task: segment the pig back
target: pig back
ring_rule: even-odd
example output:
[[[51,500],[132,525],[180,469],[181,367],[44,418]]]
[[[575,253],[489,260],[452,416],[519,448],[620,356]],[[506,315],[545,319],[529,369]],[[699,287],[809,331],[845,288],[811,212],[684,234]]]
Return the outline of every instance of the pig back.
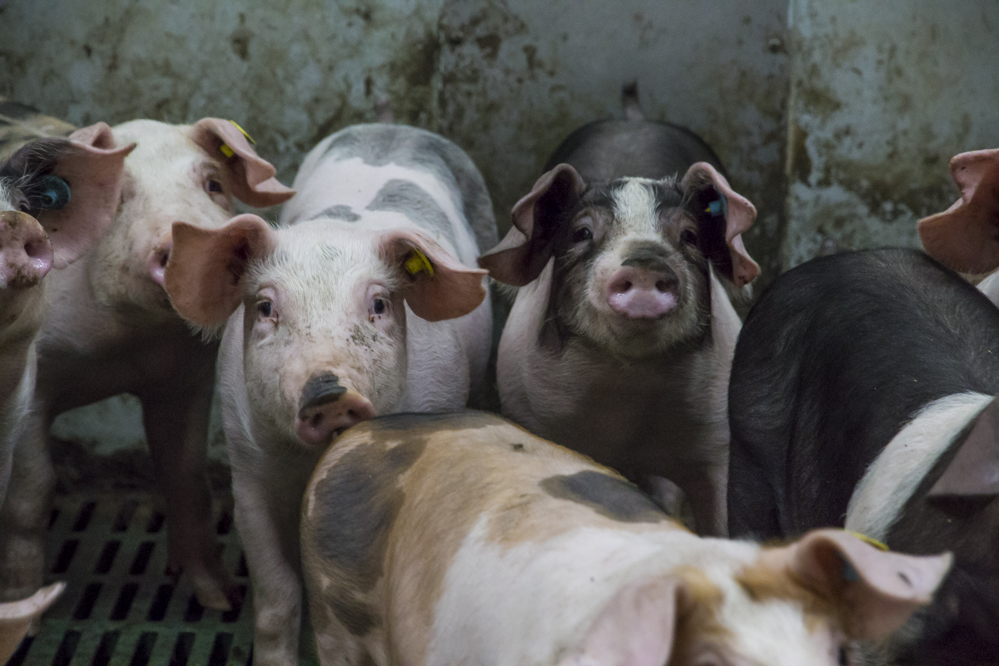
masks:
[[[0,97],[0,163],[9,158],[19,149],[29,142],[40,137],[67,137],[78,128],[70,124],[43,114],[33,107]]]
[[[690,130],[674,124],[643,120],[604,120],[590,123],[577,129],[559,145],[544,168],[546,172],[563,162],[572,165],[587,183],[611,181],[618,178],[633,177],[656,179],[683,175],[692,164],[701,161],[710,163],[727,177],[720,160],[712,148]]]
[[[769,538],[797,535],[815,527],[842,526],[852,492],[873,460],[919,409],[938,398],[964,392],[999,394],[999,311],[971,285],[920,252],[895,249],[846,253],[813,260],[786,273],[767,289],[748,315],[736,347],[729,389],[729,415],[732,433],[729,490],[730,529],[733,535]]]

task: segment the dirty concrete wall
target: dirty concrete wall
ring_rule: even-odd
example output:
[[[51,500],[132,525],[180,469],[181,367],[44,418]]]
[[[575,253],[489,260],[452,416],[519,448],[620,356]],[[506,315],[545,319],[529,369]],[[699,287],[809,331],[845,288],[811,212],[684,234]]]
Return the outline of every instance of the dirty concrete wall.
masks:
[[[485,175],[504,231],[512,203],[530,187],[553,148],[574,128],[593,119],[620,115],[620,85],[637,79],[646,116],[688,125],[713,144],[731,172],[733,185],[755,202],[762,213],[746,244],[767,270],[776,269],[784,196],[782,184],[789,59],[784,43],[787,0],[617,0],[293,0],[255,1],[101,0],[0,0],[0,93],[77,124],[105,121],[113,124],[139,117],[186,123],[207,115],[235,118],[255,136],[261,153],[276,164],[282,181],[290,183],[304,154],[324,136],[350,123],[374,120],[379,100],[388,99],[397,120],[440,132],[468,150]],[[127,456],[142,445],[141,423],[135,402],[124,398],[60,417],[54,435],[84,447]],[[224,444],[216,425],[212,456],[220,459]]]
[[[820,0],[790,0],[789,23],[793,55],[789,109],[787,231],[779,254],[785,269],[825,251],[892,245],[918,247],[915,222],[920,218],[948,207],[958,196],[949,175],[948,160],[961,151],[999,146],[999,3],[994,0],[933,1],[827,2]]]

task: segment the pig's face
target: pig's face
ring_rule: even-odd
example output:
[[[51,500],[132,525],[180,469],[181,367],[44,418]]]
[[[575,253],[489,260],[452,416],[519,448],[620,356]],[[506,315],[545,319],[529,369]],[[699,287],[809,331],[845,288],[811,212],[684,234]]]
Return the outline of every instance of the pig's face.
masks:
[[[571,167],[562,165],[543,177],[514,210],[514,227],[503,243],[479,261],[497,280],[520,285],[535,279],[549,259],[554,259],[548,318],[559,338],[578,335],[620,357],[639,358],[698,341],[710,331],[710,262],[723,275],[743,285],[759,271],[745,252],[737,235],[751,224],[756,211],[748,201],[731,191],[722,176],[706,165],[695,165],[682,181],[629,178],[587,187]]]
[[[166,285],[174,306],[188,320],[200,325],[220,325],[241,302],[243,306],[244,371],[249,399],[257,425],[279,439],[295,439],[309,446],[324,446],[351,424],[392,410],[405,391],[407,372],[406,333],[406,303],[419,316],[431,321],[459,317],[475,309],[484,298],[483,271],[464,268],[430,238],[413,230],[368,231],[335,220],[317,219],[274,231],[256,216],[244,215],[214,233],[179,224],[174,227],[175,248],[167,268]]]
[[[171,224],[179,219],[206,229],[220,228],[232,216],[235,198],[257,205],[272,205],[288,199],[292,194],[273,179],[273,168],[258,157],[242,135],[225,121],[206,119],[192,126],[178,126],[147,120],[131,121],[113,129],[116,143],[136,143],[136,148],[126,161],[121,200],[113,224],[94,252],[89,268],[92,285],[99,301],[116,309],[168,315],[172,313],[163,285],[163,274],[172,247]],[[249,174],[249,162],[263,172],[254,184]],[[219,147],[230,145],[228,158]]]

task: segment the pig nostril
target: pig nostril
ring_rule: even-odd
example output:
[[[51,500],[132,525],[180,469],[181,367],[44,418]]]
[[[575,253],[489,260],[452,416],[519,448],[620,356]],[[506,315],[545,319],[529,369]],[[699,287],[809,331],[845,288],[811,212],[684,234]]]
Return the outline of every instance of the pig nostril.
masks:
[[[25,254],[30,258],[36,258],[44,255],[45,245],[43,242],[33,241],[24,245]]]
[[[170,257],[170,251],[166,251],[161,254],[160,261],[160,267],[166,268],[168,262]]]

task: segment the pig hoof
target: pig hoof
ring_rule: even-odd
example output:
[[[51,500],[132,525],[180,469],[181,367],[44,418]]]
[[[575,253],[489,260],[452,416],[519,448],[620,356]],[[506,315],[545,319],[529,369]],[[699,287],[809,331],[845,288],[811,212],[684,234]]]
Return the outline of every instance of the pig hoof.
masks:
[[[41,589],[29,598],[18,601],[0,603],[0,663],[6,663],[7,659],[15,652],[22,639],[34,627],[36,633],[40,615],[52,605],[65,589],[65,583],[59,582]]]
[[[194,581],[195,593],[199,603],[204,607],[224,611],[230,611],[239,595],[232,585],[227,584],[228,582],[210,576]]]

